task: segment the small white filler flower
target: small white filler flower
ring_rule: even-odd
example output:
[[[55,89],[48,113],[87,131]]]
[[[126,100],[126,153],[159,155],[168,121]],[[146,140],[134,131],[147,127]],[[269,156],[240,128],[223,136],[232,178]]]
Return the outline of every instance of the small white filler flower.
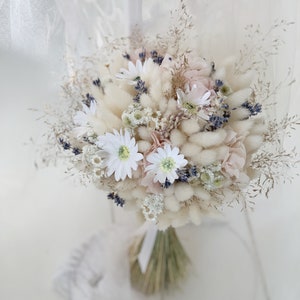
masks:
[[[179,154],[179,148],[175,147],[172,150],[169,144],[165,144],[164,148],[157,148],[156,151],[148,155],[146,159],[150,163],[145,169],[145,171],[149,172],[154,174],[154,182],[158,181],[163,184],[167,180],[172,183],[178,178],[177,169],[184,167],[188,163],[182,154]]]
[[[162,194],[149,194],[151,195],[147,195],[143,202],[142,206],[142,210],[145,217],[147,221],[152,221],[156,222],[157,220],[158,215],[162,213],[164,208],[164,198]]]
[[[131,138],[130,134],[126,129],[124,134],[122,134],[122,130],[118,131],[114,130],[113,134],[111,133],[106,133],[105,135],[98,137],[98,142],[96,142],[97,146],[102,149],[103,159],[103,167],[107,167],[107,176],[111,176],[114,172],[115,181],[124,180],[127,175],[130,179],[132,176],[132,170],[136,170],[138,166],[137,162],[143,159],[143,155],[138,152],[138,148],[135,139]]]
[[[141,75],[143,72],[143,65],[141,61],[139,60],[137,60],[135,66],[133,62],[129,61],[128,64],[128,70],[124,68],[121,68],[119,73],[116,74],[116,77],[120,79],[127,79],[129,84],[135,85],[137,80],[139,80]]]

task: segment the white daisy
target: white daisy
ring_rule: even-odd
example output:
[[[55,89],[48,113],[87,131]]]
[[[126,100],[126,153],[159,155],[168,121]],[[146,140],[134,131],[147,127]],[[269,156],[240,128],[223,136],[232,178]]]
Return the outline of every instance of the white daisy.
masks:
[[[179,148],[175,147],[172,150],[169,144],[165,144],[164,148],[157,148],[156,152],[151,153],[147,156],[147,160],[150,164],[144,170],[154,174],[154,182],[158,181],[162,184],[166,182],[166,178],[172,184],[178,177],[176,170],[183,167],[188,163],[182,154],[179,154]]]
[[[137,60],[135,66],[133,62],[129,61],[128,64],[128,70],[124,68],[121,68],[119,73],[116,74],[116,77],[120,79],[127,79],[129,84],[135,85],[137,80],[140,79],[141,75],[143,72],[143,65],[141,61],[139,60]]]
[[[126,129],[124,134],[122,134],[122,130],[118,131],[114,130],[113,134],[111,133],[106,133],[105,135],[98,137],[98,142],[96,142],[97,146],[102,149],[103,159],[103,167],[107,167],[107,176],[111,176],[114,172],[115,181],[124,180],[127,175],[130,179],[132,176],[132,170],[136,170],[138,166],[137,162],[143,159],[143,155],[138,152],[138,147],[134,138],[131,138],[130,134]]]
[[[177,99],[179,106],[186,110],[190,113],[193,114],[197,114],[200,107],[206,106],[210,104],[210,101],[211,91],[206,91],[203,95],[203,91],[199,89],[196,85],[193,85],[191,90],[187,85],[186,89],[186,93],[184,93],[181,89],[177,89],[176,94],[177,92]]]
[[[89,122],[90,118],[94,116],[96,113],[97,105],[96,101],[92,101],[91,100],[89,108],[87,105],[83,104],[82,103],[83,109],[83,111],[78,111],[73,118],[73,120],[74,124],[78,126],[74,128],[74,131],[78,138],[86,133],[87,133],[90,128],[89,126]]]

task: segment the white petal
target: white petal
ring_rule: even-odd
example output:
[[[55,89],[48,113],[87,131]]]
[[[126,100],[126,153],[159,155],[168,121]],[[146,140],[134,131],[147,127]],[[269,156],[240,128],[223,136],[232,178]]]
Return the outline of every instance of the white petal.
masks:
[[[169,176],[171,176],[174,183],[174,180],[178,178],[178,175],[175,169],[171,171]]]
[[[149,171],[157,169],[157,166],[153,164],[151,164],[145,167],[145,171]]]
[[[131,167],[133,166],[131,165],[127,164],[123,166],[125,167],[123,168],[125,175],[123,179],[125,179],[126,175],[130,178],[132,177],[132,169],[136,170],[136,167],[135,169]],[[136,166],[137,168],[137,165]]]
[[[83,110],[86,115],[90,114],[90,109],[87,105],[83,104],[82,103]]]
[[[136,73],[136,67],[130,60],[128,63],[128,69],[130,73]]]
[[[121,168],[117,168],[114,175],[117,182],[118,180],[119,182],[121,175]]]
[[[143,159],[143,155],[140,153],[136,153],[134,159],[135,161],[139,161]]]
[[[111,176],[113,174],[115,170],[111,168],[108,168],[107,172],[107,176]]]
[[[96,101],[91,101],[90,107],[90,111],[92,115],[95,115],[97,107],[97,105]]]
[[[207,100],[210,96],[211,95],[211,91],[207,91],[202,97],[201,100],[203,101]]]
[[[164,150],[166,149],[160,148],[157,149],[158,155],[159,155],[161,159],[167,157],[167,152]]]
[[[165,145],[164,149],[166,153],[168,153],[172,151],[172,150],[169,144]],[[176,147],[175,146],[175,148],[176,148]]]
[[[78,111],[73,118],[74,123],[77,125],[85,126],[87,123],[87,119],[88,119],[86,114],[81,111]]]
[[[136,63],[136,69],[139,75],[140,74],[143,72],[143,66],[141,61],[139,60],[137,60]]]
[[[173,155],[176,156],[179,154],[179,148],[178,147],[174,147],[171,152],[172,157]]]
[[[147,161],[151,163],[155,163],[153,164],[160,162],[162,158],[161,157],[158,153],[153,153],[147,156]]]
[[[162,183],[165,183],[166,177],[165,175],[160,172],[159,173],[158,172],[154,178],[154,182],[160,181],[158,182]]]
[[[79,126],[81,127],[77,127],[73,129],[73,131],[74,135],[78,138],[83,135],[87,132],[87,128],[85,127]]]

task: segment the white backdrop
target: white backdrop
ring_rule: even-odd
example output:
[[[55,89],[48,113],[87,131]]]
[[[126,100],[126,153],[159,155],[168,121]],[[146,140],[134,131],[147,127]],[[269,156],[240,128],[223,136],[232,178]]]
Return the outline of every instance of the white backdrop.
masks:
[[[67,56],[70,62],[76,63],[80,55],[92,54],[102,43],[103,34],[120,35],[124,33],[124,24],[128,24],[127,1],[65,0],[0,0],[0,135],[2,139],[0,149],[0,300],[58,300],[62,297],[53,290],[52,279],[59,269],[66,261],[71,251],[100,230],[112,223],[110,203],[102,192],[92,187],[79,187],[67,178],[62,167],[53,167],[37,170],[34,165],[35,147],[30,142],[31,137],[37,142],[44,129],[36,120],[37,114],[28,109],[33,107],[41,109],[45,103],[51,103],[59,97],[59,86],[63,72],[72,70],[72,63],[66,65],[63,57]],[[227,224],[206,222],[198,228],[191,227],[183,228],[179,232],[194,263],[190,276],[182,290],[168,298],[194,300],[198,299],[209,300],[230,299],[257,300],[266,299],[262,290],[261,282],[253,260],[240,238],[250,241],[243,214],[237,210],[230,209],[226,213]],[[294,78],[300,78],[300,6],[297,0],[249,1],[239,0],[189,1],[202,37],[199,41],[202,52],[218,57],[220,44],[222,56],[238,51],[245,24],[258,22],[267,28],[275,17],[297,22],[284,37],[286,42],[279,57],[274,59],[272,67],[274,81],[283,78],[287,68],[292,65]],[[271,300],[300,300],[300,223],[299,178],[291,185],[278,186],[268,200],[258,199],[251,218]],[[166,10],[175,6],[175,1],[148,1],[143,3],[143,17],[145,26],[152,26],[155,31],[162,30],[159,21],[164,18]],[[289,90],[285,90],[276,114],[280,116],[287,112],[300,113],[300,87],[297,81]],[[286,141],[288,146],[299,145],[299,130],[292,140]],[[115,213],[120,219],[122,213],[119,208]]]

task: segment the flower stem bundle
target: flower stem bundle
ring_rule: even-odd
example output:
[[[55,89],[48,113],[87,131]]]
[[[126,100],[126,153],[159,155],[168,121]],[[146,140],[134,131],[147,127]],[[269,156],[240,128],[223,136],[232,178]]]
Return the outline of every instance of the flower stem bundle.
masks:
[[[164,231],[158,231],[152,253],[145,273],[142,272],[138,261],[138,255],[143,244],[144,236],[137,239],[130,249],[130,264],[131,280],[132,286],[143,293],[148,295],[160,292],[178,286],[178,282],[184,278],[186,274],[189,259],[182,245],[179,240],[174,228],[170,227]]]
[[[43,151],[43,155],[48,157],[50,152],[55,150],[55,157],[62,156],[58,149],[64,150],[64,157],[68,164],[68,172],[72,175],[78,175],[81,183],[92,183],[98,188],[107,191],[107,197],[118,206],[133,210],[146,222],[153,222],[158,229],[151,255],[145,271],[139,264],[139,256],[146,236],[138,237],[129,252],[132,286],[146,294],[153,294],[176,286],[185,275],[189,260],[174,230],[189,223],[200,225],[203,216],[213,215],[234,203],[252,204],[252,199],[263,194],[267,196],[281,178],[285,180],[285,171],[298,163],[296,150],[282,150],[282,137],[299,123],[299,117],[287,117],[282,120],[270,120],[273,96],[277,94],[281,84],[274,86],[267,77],[268,63],[277,52],[279,38],[273,40],[276,30],[285,29],[291,23],[280,21],[264,34],[250,26],[246,35],[249,39],[238,57],[225,58],[210,61],[199,55],[203,50],[194,47],[194,36],[196,32],[183,0],[173,16],[168,33],[164,35],[133,36],[108,42],[99,53],[100,57],[85,58],[84,64],[64,86],[66,107],[53,112],[58,121],[53,123],[52,134],[47,135],[49,152]],[[272,49],[268,46],[271,41]]]

